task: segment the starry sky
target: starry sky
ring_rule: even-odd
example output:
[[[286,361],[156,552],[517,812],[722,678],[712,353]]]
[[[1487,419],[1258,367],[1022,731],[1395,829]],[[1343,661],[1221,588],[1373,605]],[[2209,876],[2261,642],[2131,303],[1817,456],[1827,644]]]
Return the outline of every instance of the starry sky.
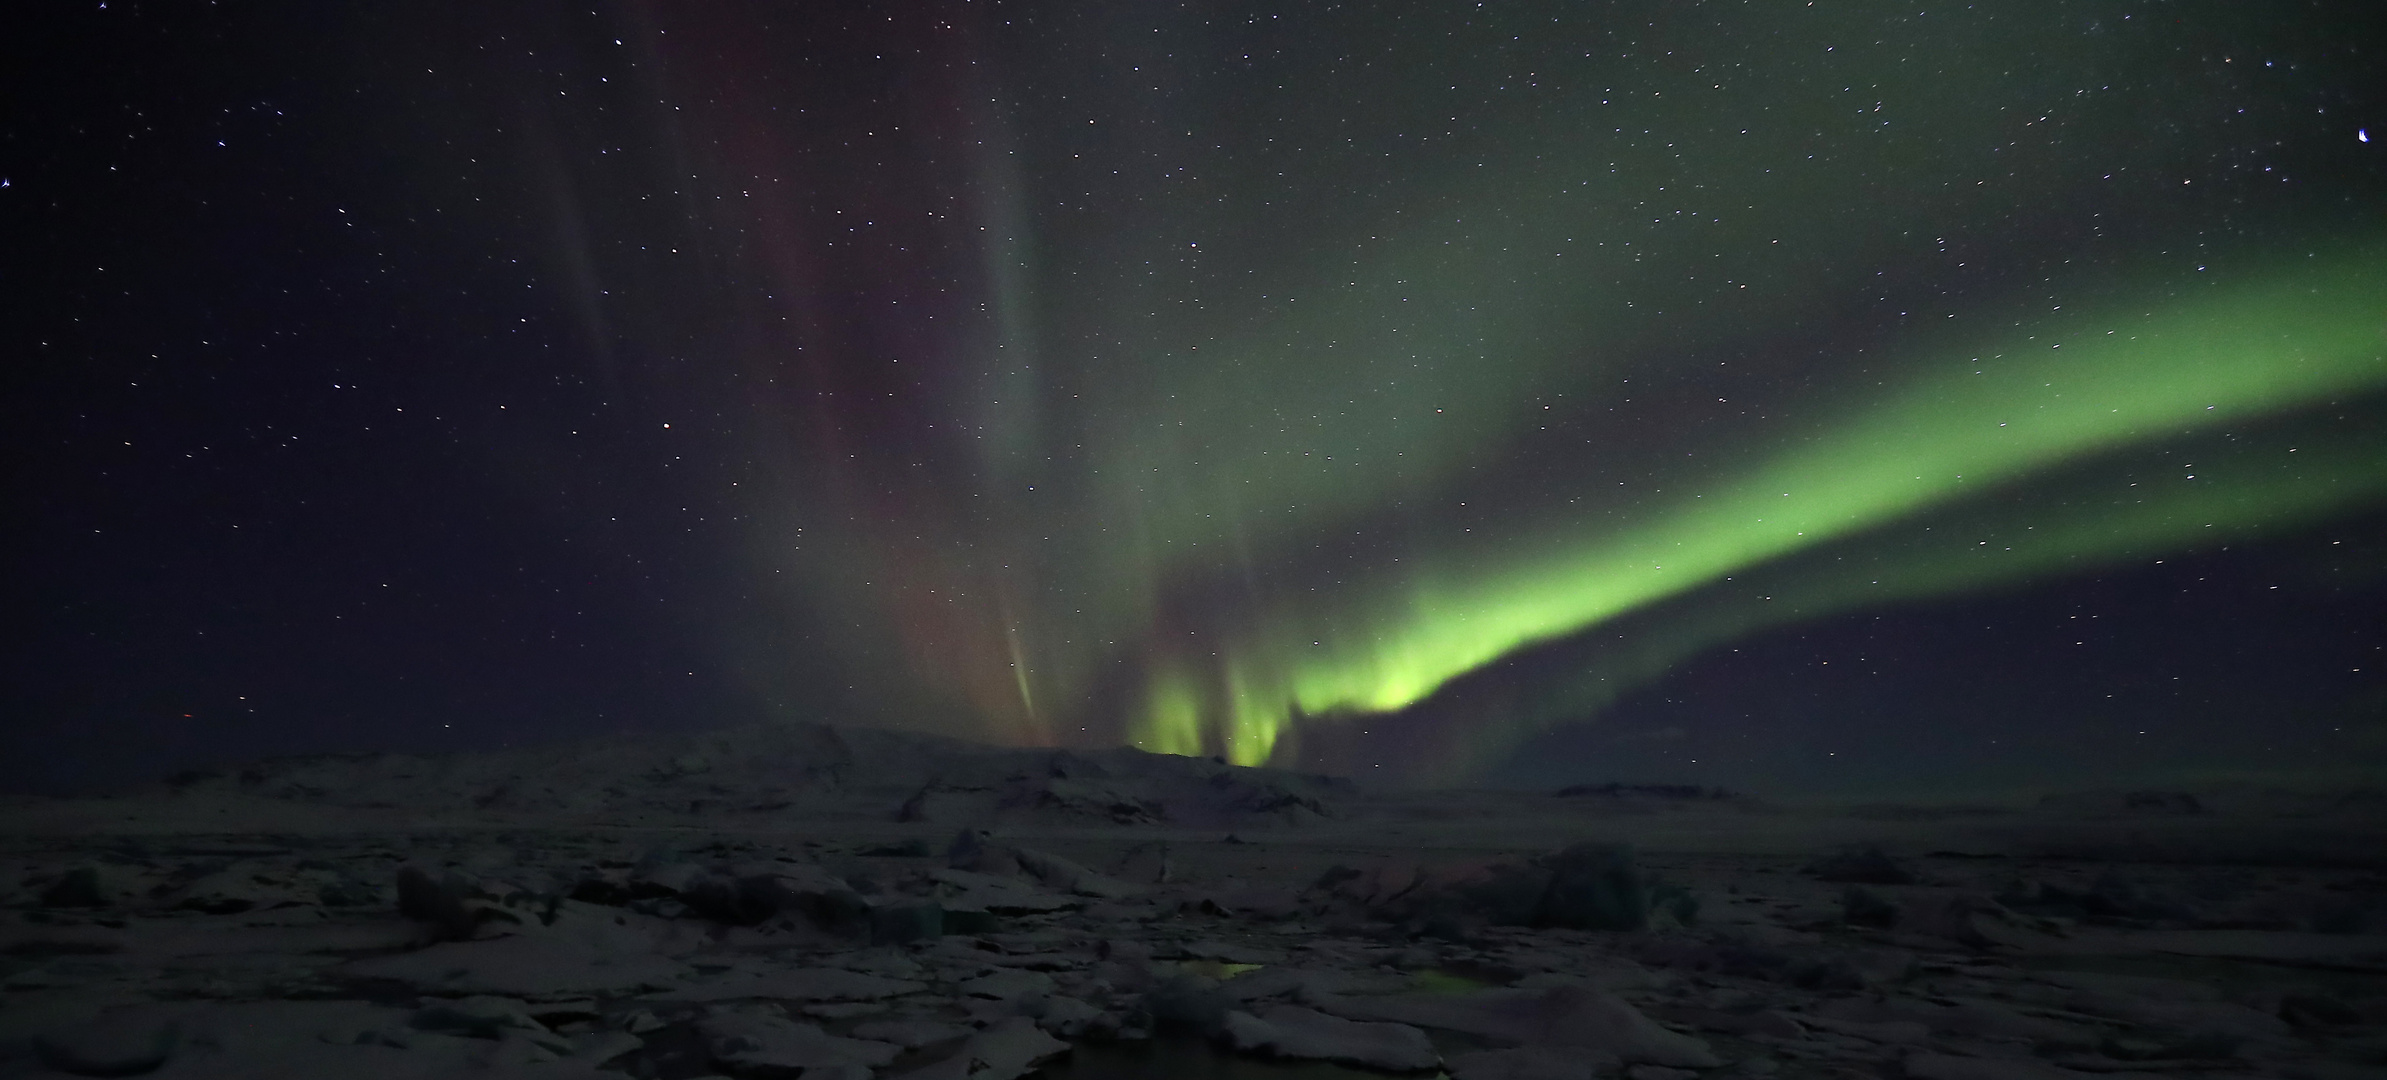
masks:
[[[55,4],[0,46],[0,234],[6,237],[7,662],[0,687],[0,790],[83,791],[266,754],[461,750],[779,718],[893,726],[1018,745],[1118,745],[1418,783],[1693,782],[1782,795],[1940,797],[2114,785],[2375,781],[2387,755],[2387,97],[2375,75],[2387,40],[2364,3],[2102,0],[2057,4],[1416,3],[154,4]]]

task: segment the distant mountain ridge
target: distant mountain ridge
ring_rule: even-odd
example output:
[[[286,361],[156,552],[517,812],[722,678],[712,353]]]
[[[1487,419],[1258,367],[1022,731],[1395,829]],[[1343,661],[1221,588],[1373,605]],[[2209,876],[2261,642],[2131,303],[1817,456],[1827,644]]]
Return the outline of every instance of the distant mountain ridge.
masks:
[[[364,752],[271,759],[236,767],[185,772],[164,782],[165,791],[184,796],[236,795],[327,807],[536,813],[605,818],[791,814],[813,819],[850,818],[966,824],[1031,820],[1041,823],[1165,824],[1196,827],[1291,825],[1336,816],[1335,802],[1351,793],[1348,781],[1121,748],[1069,750],[994,747],[926,734],[803,723],[766,723],[688,734],[614,736],[495,751],[434,755]]]

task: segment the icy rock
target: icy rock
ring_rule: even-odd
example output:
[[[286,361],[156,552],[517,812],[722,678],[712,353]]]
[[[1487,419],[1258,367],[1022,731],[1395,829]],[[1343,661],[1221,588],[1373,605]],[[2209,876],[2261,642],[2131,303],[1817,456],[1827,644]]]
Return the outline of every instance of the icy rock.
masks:
[[[551,1028],[572,1023],[598,1021],[603,1014],[592,998],[578,997],[574,998],[557,998],[525,1003],[524,1011],[535,1020]]]
[[[750,998],[796,1001],[872,1001],[915,993],[926,988],[923,984],[837,968],[806,968],[731,972],[704,980],[693,985],[654,995],[652,1000],[690,1002],[723,1001]]]
[[[956,988],[966,995],[1003,1000],[1015,999],[1030,995],[1050,993],[1054,986],[1053,978],[1043,973],[1012,968],[1004,968],[963,982]]]
[[[942,869],[931,872],[932,879],[957,891],[944,900],[948,916],[965,911],[978,911],[1001,915],[1039,914],[1081,907],[1085,901],[1045,892],[1018,880],[965,870]],[[948,924],[948,932],[975,932],[957,930]]]
[[[1878,1003],[1867,1003],[1861,999],[1845,998],[1819,1004],[1814,1013],[1830,1019],[1875,1022],[1909,1020],[1923,1023],[1936,1033],[2049,1047],[2084,1049],[2096,1046],[2096,1031],[2082,1024],[2023,1014],[2000,1003],[1984,1000],[1961,1000],[1950,1006],[1901,997],[1892,997]]]
[[[983,820],[990,809],[993,798],[985,789],[949,787],[932,781],[920,787],[899,806],[893,818],[898,822],[943,824],[962,821]]]
[[[1841,896],[1842,918],[1847,925],[1880,928],[1888,928],[1898,921],[1900,909],[1895,903],[1862,886],[1850,885]]]
[[[736,881],[738,915],[748,922],[758,922],[776,915],[793,914],[802,916],[821,929],[838,933],[861,934],[871,926],[870,906],[850,884],[817,865],[761,864],[740,868]]]
[[[105,907],[112,903],[119,890],[113,887],[116,883],[98,865],[84,865],[71,868],[42,890],[37,901],[40,906],[52,908],[90,908]]]
[[[1904,1059],[1903,1066],[1908,1080],[2076,1080],[2091,1075],[2026,1059],[1976,1058],[1937,1054],[1914,1054]]]
[[[179,1010],[183,1036],[159,1075],[204,1080],[378,1080],[411,1077],[498,1075],[482,1071],[493,1061],[518,1063],[546,1080],[603,1080],[589,1065],[560,1063],[555,1052],[523,1039],[511,1041],[459,1037],[408,1028],[403,1012],[354,1001],[267,1001],[186,1006]]]
[[[882,1001],[864,1002],[834,1002],[807,1004],[801,1009],[804,1014],[818,1019],[839,1021],[880,1014],[889,1010],[889,1005]]]
[[[1302,969],[1301,986],[1293,995],[1303,1003],[1315,1005],[1319,1001],[1346,994],[1377,995],[1401,993],[1414,987],[1414,977],[1391,970],[1366,970]],[[1261,976],[1274,969],[1264,969],[1242,977]]]
[[[1805,1039],[1808,1034],[1805,1026],[1797,1019],[1777,1009],[1767,1009],[1746,1013],[1679,1005],[1654,1010],[1667,1021],[1695,1026],[1702,1029],[1746,1036],[1762,1036],[1775,1039],[1792,1040]]]
[[[1834,951],[1833,956],[1855,974],[1868,988],[1901,982],[1910,978],[1916,973],[1918,961],[1914,953],[1903,950],[1886,948],[1858,948]]]
[[[1175,877],[1175,868],[1168,844],[1164,841],[1149,841],[1132,847],[1118,860],[1113,872],[1114,877],[1132,884],[1168,884]]]
[[[871,942],[875,945],[893,945],[940,937],[945,931],[945,912],[942,906],[934,902],[901,902],[875,906],[870,910]]]
[[[1890,1021],[1870,1022],[1841,1020],[1812,1015],[1802,1018],[1805,1024],[1821,1030],[1884,1044],[1921,1044],[1928,1041],[1931,1031],[1926,1024],[1916,1021]]]
[[[2296,1029],[2327,1032],[2356,1028],[2363,1022],[2362,1014],[2333,998],[2317,994],[2286,994],[2279,1003],[2279,1017]]]
[[[1220,991],[1234,1002],[1245,1004],[1271,998],[1288,997],[1299,998],[1313,985],[1322,973],[1308,969],[1272,966],[1245,972],[1221,983]]]
[[[0,955],[21,958],[98,955],[122,952],[129,944],[123,932],[95,926],[76,926],[0,924]]]
[[[572,1049],[570,1041],[550,1034],[545,1038],[535,1037],[525,1032],[509,1032],[470,1058],[485,1069],[501,1070],[543,1066],[558,1062]]]
[[[897,979],[919,979],[927,970],[921,963],[899,950],[880,948],[852,951],[823,958],[828,962],[845,969]]]
[[[1666,1066],[1648,1064],[1632,1065],[1626,1072],[1627,1080],[1696,1080],[1698,1074],[1694,1071]]]
[[[1514,1044],[1593,1048],[1611,1052],[1623,1061],[1709,1069],[1723,1064],[1703,1041],[1665,1029],[1613,994],[1585,987],[1563,986],[1539,990],[1494,989],[1454,995],[1399,995],[1377,998],[1330,998],[1319,1000],[1319,1008],[1348,1018],[1388,1020],[1460,1032]]]
[[[1202,893],[1195,906],[1204,913],[1270,920],[1290,918],[1302,911],[1302,896],[1291,889],[1269,886],[1254,886],[1231,880]]]
[[[1667,988],[1675,981],[1671,975],[1654,972],[1630,960],[1619,959],[1606,962],[1579,973],[1545,971],[1525,976],[1511,985],[1518,988],[1541,989],[1562,986],[1584,986],[1608,991],[1647,990]]]
[[[600,1031],[571,1036],[568,1059],[595,1067],[643,1048],[646,1042],[635,1035],[620,1031]]]
[[[2118,1060],[2144,1062],[2218,1061],[2236,1059],[2241,1038],[2210,1030],[2184,1034],[2167,1034],[2153,1038],[2108,1036],[2100,1042],[2099,1049],[2105,1056]]]
[[[782,915],[796,916],[833,933],[860,934],[868,927],[868,904],[848,882],[816,865],[761,861],[717,872],[685,863],[666,863],[633,879],[633,894],[661,894],[684,905],[688,911],[705,919],[734,926],[751,926]]]
[[[1428,874],[1429,880],[1415,892],[1404,913],[1414,924],[1426,926],[1457,919],[1500,925],[1538,925],[1549,915],[1544,906],[1550,901],[1554,875],[1550,868],[1527,864],[1499,863]]]
[[[1592,1080],[1598,1074],[1614,1070],[1619,1063],[1616,1056],[1589,1049],[1531,1046],[1521,1048],[1488,1050],[1456,1055],[1446,1061],[1451,1080]]]
[[[326,907],[338,908],[367,907],[387,902],[381,891],[344,871],[326,880],[319,880],[315,888],[314,901]]]
[[[1805,867],[1806,872],[1825,882],[1844,884],[1877,885],[1913,885],[1918,879],[1910,867],[1876,847],[1866,847],[1841,852],[1818,860]]]
[[[1185,942],[1176,947],[1175,955],[1188,959],[1209,960],[1226,964],[1247,965],[1261,965],[1275,963],[1280,958],[1276,953],[1213,938],[1206,938]]]
[[[1279,1005],[1258,1016],[1238,1010],[1225,1013],[1222,1036],[1238,1051],[1299,1060],[1323,1060],[1397,1072],[1418,1071],[1435,1068],[1441,1061],[1424,1031],[1402,1023],[1352,1021],[1295,1005]]]
[[[1067,1051],[1070,1045],[1045,1034],[1027,1017],[1004,1019],[965,1039],[952,1055],[902,1074],[890,1080],[1015,1080],[1036,1068],[1039,1064]]]
[[[542,997],[605,992],[620,993],[671,986],[679,982],[687,970],[677,961],[654,952],[650,942],[606,940],[602,937],[545,933],[514,936],[487,941],[442,943],[411,953],[358,960],[343,966],[342,972],[360,977],[392,979],[426,992],[441,994],[499,994]]]
[[[2293,1032],[2291,1026],[2278,1016],[2232,1002],[2163,1001],[2111,998],[2099,1003],[2105,1007],[2095,1010],[2152,1026],[2232,1040],[2268,1041],[2289,1038]]]
[[[1103,875],[1058,855],[1024,849],[1015,849],[1014,858],[1020,867],[1037,878],[1045,887],[1084,896],[1115,899],[1137,895],[1144,890],[1127,882]]]
[[[2206,983],[2162,977],[2094,972],[2049,971],[2034,973],[2039,980],[2082,991],[2124,998],[2134,998],[2158,1001],[2219,1001],[2222,995],[2219,988]]]
[[[1332,867],[1310,888],[1328,899],[1357,904],[1383,919],[1408,923],[1457,941],[1467,927],[1487,924],[1601,930],[1639,930],[1648,926],[1651,892],[1642,878],[1632,849],[1624,845],[1580,843],[1525,863],[1498,863],[1438,868],[1381,868],[1373,872]]]
[[[2035,891],[2019,880],[1997,894],[1996,900],[2008,909],[2031,915],[2109,923],[2194,922],[2195,913],[2179,901],[2148,890],[2112,874],[2102,876],[2085,891],[2067,888],[2050,882],[2037,882]]]
[[[1156,983],[1144,996],[1144,1007],[1156,1024],[1209,1034],[1218,1031],[1233,1003],[1215,980],[1191,973],[1181,973]]]
[[[855,1026],[852,1030],[855,1037],[892,1043],[908,1049],[915,1049],[961,1038],[970,1034],[972,1029],[957,1025],[919,1018],[909,1018],[866,1022]]]
[[[801,1080],[872,1080],[876,1071],[867,1066],[856,1064],[814,1067],[803,1071]]]
[[[997,915],[982,906],[969,906],[976,901],[965,899],[957,899],[944,904],[944,929],[947,934],[970,935],[996,933],[1002,924]]]
[[[668,1026],[668,1022],[657,1016],[651,1009],[635,1009],[623,1015],[618,1022],[621,1029],[632,1034],[643,1035]]]
[[[1156,824],[1174,817],[1170,802],[1154,785],[1128,778],[1108,779],[1092,776],[1074,777],[1057,774],[1046,779],[1015,784],[1000,797],[1003,807],[1030,811],[1037,818],[1109,823],[1116,825]],[[1178,808],[1191,811],[1196,818],[1207,816],[1200,808],[1180,803]]]
[[[868,1068],[886,1065],[895,1059],[901,1048],[891,1043],[831,1035],[816,1025],[794,1021],[768,1012],[756,1011],[725,1014],[704,1019],[696,1027],[715,1063],[740,1072],[792,1069],[805,1069],[804,1076],[814,1075],[813,1070],[855,1066]]]
[[[1639,930],[1648,924],[1648,899],[1632,849],[1624,845],[1581,843],[1569,847],[1544,860],[1551,877],[1534,920],[1536,925],[1591,930]]]
[[[1307,888],[1310,893],[1326,901],[1351,904],[1362,907],[1373,907],[1415,884],[1414,869],[1387,865],[1365,870],[1336,863],[1323,871]]]
[[[991,835],[983,830],[965,829],[958,834],[948,848],[947,855],[948,866],[953,869],[1001,877],[1019,874],[1022,869],[1015,850],[1009,846],[992,842]]]
[[[2010,914],[2002,907],[1982,897],[1959,892],[1924,891],[1910,893],[1896,911],[1890,925],[1898,934],[1939,939],[1977,948],[2014,940],[2026,932],[2013,925]]]
[[[1031,1017],[1045,1031],[1063,1039],[1077,1039],[1093,1031],[1107,1030],[1112,1024],[1101,1009],[1074,997],[1051,996],[1022,1001],[1022,1014]]]
[[[488,995],[478,995],[460,999],[429,1002],[415,1012],[409,1022],[416,1029],[480,1038],[500,1038],[511,1032],[545,1032],[546,1028],[529,1014],[525,1003],[518,999]]]
[[[695,883],[712,875],[701,865],[664,852],[648,854],[633,870],[627,879],[627,888],[632,898],[643,899],[682,895]]]
[[[1083,953],[1057,952],[1015,953],[1004,961],[1003,965],[1032,971],[1057,973],[1074,972],[1091,965],[1092,961]]]
[[[741,893],[739,883],[734,879],[708,870],[684,878],[671,898],[684,906],[687,912],[704,919],[736,926],[753,925],[769,917],[770,911],[750,907]]]
[[[1125,964],[1141,965],[1149,963],[1155,954],[1150,944],[1130,938],[1106,937],[1097,943],[1096,954],[1104,960]]]
[[[296,883],[253,863],[239,864],[198,878],[179,890],[174,907],[213,914],[229,914],[274,907],[297,902]]]
[[[410,865],[399,868],[396,879],[399,912],[407,918],[429,925],[440,939],[458,941],[470,938],[486,916],[468,902],[481,896],[478,886],[462,875],[451,872],[435,876],[425,868]]]
[[[79,1024],[44,1032],[34,1039],[34,1048],[41,1061],[51,1069],[79,1076],[108,1077],[134,1076],[159,1069],[174,1052],[181,1037],[181,1024],[172,1017],[153,1009],[122,1009]]]

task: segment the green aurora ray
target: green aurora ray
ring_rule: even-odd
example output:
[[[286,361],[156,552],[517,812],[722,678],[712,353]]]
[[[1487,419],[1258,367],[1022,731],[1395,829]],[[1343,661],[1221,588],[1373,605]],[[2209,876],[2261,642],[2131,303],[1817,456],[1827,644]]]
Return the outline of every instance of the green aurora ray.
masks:
[[[1315,603],[1270,612],[1222,645],[1213,670],[1176,666],[1153,678],[1136,736],[1140,746],[1171,753],[1223,752],[1240,763],[1266,762],[1294,717],[1383,712],[1414,705],[1457,676],[1540,641],[1571,634],[1736,574],[2094,456],[2387,386],[2387,248],[2366,246],[2324,258],[2316,255],[2161,304],[2116,304],[2023,337],[1899,366],[1919,374],[1870,403],[1817,426],[1800,446],[1623,526],[1571,521],[1378,578],[1349,591],[1376,601],[1338,610]],[[2210,539],[2216,523],[2235,531],[2296,521],[2379,494],[2387,480],[2373,446],[2310,454],[2303,481],[2261,477],[2167,494],[2132,507],[2054,518],[2022,558],[1980,561],[1944,551],[1887,571],[1890,588],[1871,591],[1834,585],[1775,610],[1814,616],[1835,607],[2008,583],[2067,566]],[[1744,617],[1708,625],[1640,658],[1648,675],[1684,654],[1781,618]]]

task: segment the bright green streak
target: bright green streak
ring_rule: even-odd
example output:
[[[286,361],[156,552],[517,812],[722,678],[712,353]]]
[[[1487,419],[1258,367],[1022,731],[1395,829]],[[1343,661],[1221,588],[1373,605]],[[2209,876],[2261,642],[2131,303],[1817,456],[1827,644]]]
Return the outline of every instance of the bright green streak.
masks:
[[[1710,590],[1643,631],[1604,647],[1582,670],[1490,715],[1477,714],[1457,759],[1417,763],[1431,779],[1455,780],[1513,750],[1519,739],[1555,720],[1579,720],[1699,652],[1769,628],[1859,608],[2001,586],[2278,529],[2306,526],[2387,495],[2387,430],[2322,422],[2292,435],[2267,434],[2265,452],[2251,457],[2216,445],[2217,431],[2184,445],[2178,439],[2124,452],[2127,458],[2156,450],[2196,452],[2163,463],[2166,475],[2123,486],[2111,477],[2111,459],[2089,465],[2090,476],[2034,485],[2020,496],[1955,503],[1851,542],[1777,561],[1755,571],[1729,594]],[[2193,478],[2170,469],[2194,461]]]
[[[2308,261],[2252,286],[2216,288],[2151,315],[2080,321],[1995,348],[1922,365],[1931,371],[1759,468],[1617,532],[1599,535],[1578,527],[1478,555],[1472,567],[1419,570],[1394,589],[1395,605],[1328,627],[1296,613],[1232,644],[1220,657],[1228,700],[1206,710],[1180,677],[1162,677],[1142,728],[1147,746],[1201,744],[1201,732],[1184,727],[1206,712],[1228,727],[1228,751],[1239,761],[1261,761],[1292,714],[1392,710],[1414,703],[1454,677],[1535,641],[1565,635],[1739,571],[2089,455],[2387,384],[2387,255],[2374,248],[2346,258]]]

